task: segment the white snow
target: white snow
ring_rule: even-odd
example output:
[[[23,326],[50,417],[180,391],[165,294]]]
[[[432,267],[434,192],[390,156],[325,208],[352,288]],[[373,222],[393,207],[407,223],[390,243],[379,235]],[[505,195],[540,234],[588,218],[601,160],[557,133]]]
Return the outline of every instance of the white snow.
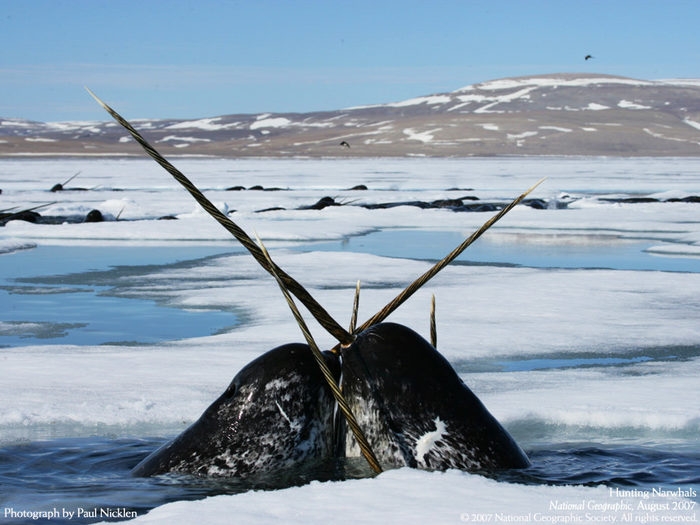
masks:
[[[688,118],[687,118],[683,120],[684,123],[696,129],[700,130],[700,122],[697,122],[692,120]]]
[[[260,119],[255,122],[250,124],[249,128],[252,130],[263,128],[277,128],[290,126],[291,122],[289,119],[282,117],[277,117],[275,118],[266,118]]]
[[[143,130],[152,129],[156,127],[156,125],[154,121],[146,119],[132,119],[131,122],[137,130]]]
[[[509,201],[544,175],[549,178],[531,197],[570,201],[567,210],[537,210],[519,205],[466,251],[461,261],[476,260],[480,247],[504,257],[509,251],[542,253],[558,248],[584,257],[593,249],[602,257],[638,243],[656,259],[680,258],[700,267],[700,226],[695,203],[613,204],[597,198],[648,195],[663,199],[700,194],[700,158],[508,158],[482,159],[353,159],[349,160],[177,159],[173,162],[221,209],[237,210],[231,216],[245,231],[261,235],[277,263],[304,285],[343,326],[348,322],[356,280],[363,281],[359,317],[366,320],[432,263],[402,255],[405,245],[420,244],[420,255],[433,261],[454,247],[430,244],[431,235],[453,234],[455,246],[490,217],[491,213],[458,213],[404,206],[380,211],[348,206],[304,211],[292,209],[327,195],[367,203],[438,199],[456,194],[446,188],[472,188],[481,200]],[[148,159],[1,159],[3,208],[24,209],[57,200],[40,213],[66,216],[97,209],[125,220],[96,223],[45,225],[13,220],[0,229],[0,258],[40,246],[168,246],[213,245],[232,252],[189,268],[156,266],[114,277],[124,297],[157,299],[172,307],[244,311],[247,321],[227,333],[140,346],[50,344],[1,348],[0,443],[61,437],[173,435],[197,418],[247,362],[280,344],[302,338],[274,281],[219,227],[166,173]],[[463,379],[525,450],[542,441],[638,444],[695,439],[700,431],[699,358],[664,358],[700,344],[700,271],[684,272],[590,269],[560,269],[461,264],[446,269],[389,317],[427,336],[430,295],[437,295],[438,348],[453,363]],[[439,473],[400,469],[367,480],[321,483],[275,491],[260,491],[164,505],[137,519],[136,523],[229,523],[232,515],[241,522],[272,523],[366,522],[455,523],[475,513],[548,514],[550,501],[620,503],[606,488],[509,484],[459,472]],[[648,356],[659,359],[616,367],[480,372],[474,363],[543,359],[609,358]],[[386,248],[387,256],[359,253],[356,246],[376,230],[396,232],[415,229],[425,237]],[[80,185],[95,190],[50,194],[47,189],[81,170]],[[425,454],[449,430],[437,422],[422,442]],[[258,185],[286,188],[278,192],[226,192],[225,187]],[[11,315],[5,309],[0,330],[30,330]],[[311,330],[322,348],[334,343],[307,315]],[[427,139],[435,130],[405,133]],[[355,184],[367,184],[369,191],[346,191]],[[313,243],[338,242],[331,252]],[[151,220],[164,215],[177,215],[177,221]],[[289,209],[255,214],[274,205]],[[307,243],[306,251],[291,250],[300,242]]]
[[[578,87],[603,84],[620,84],[636,86],[644,86],[653,85],[653,82],[625,78],[607,77],[576,78],[570,79],[560,77],[528,77],[520,79],[503,79],[491,81],[474,85],[478,88],[484,90],[498,90],[513,89],[524,86],[547,87]],[[457,92],[470,89],[471,85],[456,91]]]
[[[404,134],[408,136],[408,140],[414,140],[419,141],[424,143],[428,143],[433,142],[434,138],[434,133],[441,130],[441,128],[436,128],[431,130],[421,131],[417,131],[412,128],[407,128],[403,130]]]
[[[322,128],[335,127],[335,123],[326,121],[322,122],[314,122],[309,119],[305,119],[301,121],[295,122],[285,117],[263,118],[259,117],[256,121],[250,124],[249,129],[254,130],[264,128],[282,128],[294,126],[295,127],[303,127]],[[268,130],[263,130],[262,133],[268,133]]]
[[[625,109],[637,109],[635,110],[644,109],[651,109],[651,106],[642,105],[634,102],[625,100],[623,99],[618,102],[618,107]]]
[[[474,113],[500,113],[503,111],[493,108],[499,104],[520,100],[527,100],[531,98],[531,92],[541,88],[582,87],[606,85],[651,86],[662,84],[669,84],[692,87],[700,86],[700,80],[696,79],[652,81],[648,81],[618,77],[587,77],[571,78],[555,77],[529,77],[495,80],[483,83],[469,85],[446,94],[424,96],[391,103],[357,106],[345,109],[354,110],[381,107],[408,107],[422,104],[438,106],[454,103],[446,109],[451,112],[476,104],[488,103],[473,110]],[[587,107],[581,108],[561,107],[551,106],[546,109],[571,111],[588,110],[601,110],[610,108],[597,103],[590,103]],[[626,100],[621,100],[617,106],[626,109],[651,109],[647,106]],[[497,92],[512,91],[513,92],[498,95]]]
[[[547,130],[559,131],[560,132],[567,133],[573,131],[571,130],[573,129],[554,126],[539,126],[538,129]]]
[[[470,94],[468,95],[458,95],[456,98],[462,102],[482,102],[490,100],[493,100],[493,97],[481,94]]]
[[[521,98],[527,98],[530,92],[537,88],[535,87],[527,87],[509,94],[493,97],[488,97],[494,101],[475,110],[474,113],[489,113],[500,112],[492,109],[491,108],[499,104],[512,101]]]
[[[29,249],[36,247],[36,243],[32,242],[20,241],[15,239],[9,238],[0,238],[0,254],[10,253],[16,251],[20,250]]]
[[[510,140],[517,140],[522,139],[533,136],[535,136],[539,133],[536,131],[527,131],[517,134],[507,134],[507,138]]]
[[[682,86],[695,87],[700,87],[700,79],[694,78],[687,79],[661,79],[658,81],[667,84]]]
[[[330,121],[314,122],[311,118],[307,118],[297,123],[293,123],[293,125],[303,127],[327,128],[336,126],[335,122]]]
[[[183,137],[172,135],[168,135],[157,141],[159,143],[171,141],[178,141],[191,143],[198,142],[209,142],[212,140],[204,138],[188,137]]]
[[[223,117],[214,117],[212,118],[207,118],[181,122],[167,126],[163,129],[200,129],[208,131],[214,131],[228,129],[237,127],[241,122],[236,122],[225,124],[218,123]]]
[[[100,133],[99,122],[95,121],[66,121],[62,122],[48,122],[44,124],[48,130],[65,131],[80,131],[94,133]]]
[[[435,472],[401,469],[383,473],[375,478],[337,482],[313,482],[309,485],[268,492],[254,491],[234,496],[218,496],[199,501],[169,503],[129,522],[177,525],[205,522],[212,525],[238,523],[307,525],[311,523],[356,524],[383,525],[387,523],[444,524],[489,521],[496,523],[565,523],[618,522],[631,514],[642,518],[650,513],[638,510],[639,503],[661,505],[651,516],[669,522],[680,515],[677,511],[670,510],[671,502],[686,503],[679,497],[650,497],[651,493],[628,491],[629,496],[622,497],[606,487],[541,487],[504,483],[456,471]],[[634,512],[624,512],[628,505]],[[682,514],[692,516],[692,512]]]
[[[17,119],[5,119],[0,121],[0,126],[26,127],[32,127],[36,125],[34,122]]]
[[[405,107],[413,105],[425,104],[430,105],[442,104],[450,102],[453,99],[448,95],[432,95],[430,96],[426,96],[409,99],[403,101],[386,104],[386,106],[391,107]]]
[[[693,141],[685,138],[677,137],[672,137],[653,131],[648,128],[643,128],[644,132],[656,138],[672,141],[683,142],[689,142],[694,143],[700,145],[700,141]]]

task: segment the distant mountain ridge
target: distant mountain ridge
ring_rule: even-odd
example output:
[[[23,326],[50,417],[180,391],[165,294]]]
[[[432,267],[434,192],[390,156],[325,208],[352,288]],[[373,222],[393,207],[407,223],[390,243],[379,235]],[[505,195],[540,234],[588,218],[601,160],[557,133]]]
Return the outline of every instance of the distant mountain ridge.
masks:
[[[428,95],[397,102],[319,112],[295,113],[234,114],[190,120],[164,119],[129,119],[164,154],[226,156],[411,156],[571,155],[656,156],[700,156],[700,79],[685,79],[649,81],[602,74],[559,73],[555,74],[499,79],[467,86],[451,92]],[[112,121],[47,123],[0,118],[0,157],[30,155],[141,155],[140,149],[122,128]]]

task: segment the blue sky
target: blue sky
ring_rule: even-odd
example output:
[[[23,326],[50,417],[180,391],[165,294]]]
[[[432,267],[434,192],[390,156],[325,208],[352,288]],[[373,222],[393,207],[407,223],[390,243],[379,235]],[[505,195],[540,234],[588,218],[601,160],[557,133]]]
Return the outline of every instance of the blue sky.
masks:
[[[128,118],[192,118],[234,113],[301,112],[394,101],[427,94],[454,90],[469,84],[503,77],[560,72],[606,73],[645,79],[700,77],[700,0],[633,1],[621,0],[464,0],[396,1],[170,0],[0,0],[0,116],[46,121],[69,120],[108,120],[82,87],[87,86]],[[583,57],[590,52],[595,58],[586,62]]]

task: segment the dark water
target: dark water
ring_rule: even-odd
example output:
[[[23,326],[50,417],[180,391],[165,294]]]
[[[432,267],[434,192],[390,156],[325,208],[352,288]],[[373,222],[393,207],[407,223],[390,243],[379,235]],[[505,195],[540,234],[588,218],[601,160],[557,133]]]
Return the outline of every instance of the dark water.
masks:
[[[28,511],[47,511],[55,508],[62,512],[94,512],[94,509],[141,514],[159,505],[178,500],[193,500],[220,494],[235,494],[254,489],[272,490],[289,486],[302,485],[316,479],[325,481],[368,477],[372,475],[362,459],[317,465],[304,471],[250,481],[202,479],[185,476],[164,476],[141,478],[131,476],[130,471],[138,462],[162,444],[162,440],[136,439],[81,438],[28,443],[0,448],[0,508]],[[662,449],[626,446],[606,447],[588,445],[561,445],[527,451],[533,465],[527,469],[487,474],[496,479],[511,482],[530,484],[606,486],[628,488],[700,488],[700,454],[674,452]],[[50,523],[89,523],[110,518],[84,516],[80,518],[51,519]],[[31,519],[14,518],[11,523],[37,523]]]
[[[96,508],[118,510],[141,514],[155,507],[172,501],[200,499],[212,495],[241,493],[253,489],[271,490],[305,484],[313,480],[323,481],[365,477],[371,472],[363,460],[315,465],[306,470],[284,473],[275,472],[275,476],[250,480],[224,479],[205,479],[180,475],[168,475],[146,478],[131,476],[130,470],[151,452],[163,444],[163,440],[149,439],[113,439],[97,437],[52,440],[0,447],[0,510],[9,509],[28,511],[48,511],[54,508],[75,514],[72,519],[51,519],[50,523],[90,523],[104,519],[85,516],[78,519],[78,510],[89,512]],[[16,518],[11,523],[37,522],[30,519],[24,520]]]

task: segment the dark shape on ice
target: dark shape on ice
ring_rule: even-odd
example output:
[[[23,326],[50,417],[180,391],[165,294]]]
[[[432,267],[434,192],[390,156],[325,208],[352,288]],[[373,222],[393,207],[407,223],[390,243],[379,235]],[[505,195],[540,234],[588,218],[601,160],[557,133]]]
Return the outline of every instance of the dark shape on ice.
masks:
[[[686,196],[688,197],[678,198],[670,198],[665,201],[666,202],[675,202],[696,203],[700,203],[700,196]]]
[[[13,213],[0,213],[0,225],[4,225],[8,222],[15,220],[20,220],[33,223],[39,223],[42,216],[38,213],[30,210],[24,210],[19,212]]]
[[[545,200],[541,199],[526,199],[521,203],[534,209],[539,209],[541,210],[548,209],[548,204]]]
[[[299,207],[298,210],[320,210],[330,206],[340,206],[341,204],[337,202],[331,197],[325,196],[312,205]]]
[[[103,214],[98,210],[97,209],[93,209],[86,215],[84,223],[85,222],[91,223],[94,222],[103,222],[104,220]]]

